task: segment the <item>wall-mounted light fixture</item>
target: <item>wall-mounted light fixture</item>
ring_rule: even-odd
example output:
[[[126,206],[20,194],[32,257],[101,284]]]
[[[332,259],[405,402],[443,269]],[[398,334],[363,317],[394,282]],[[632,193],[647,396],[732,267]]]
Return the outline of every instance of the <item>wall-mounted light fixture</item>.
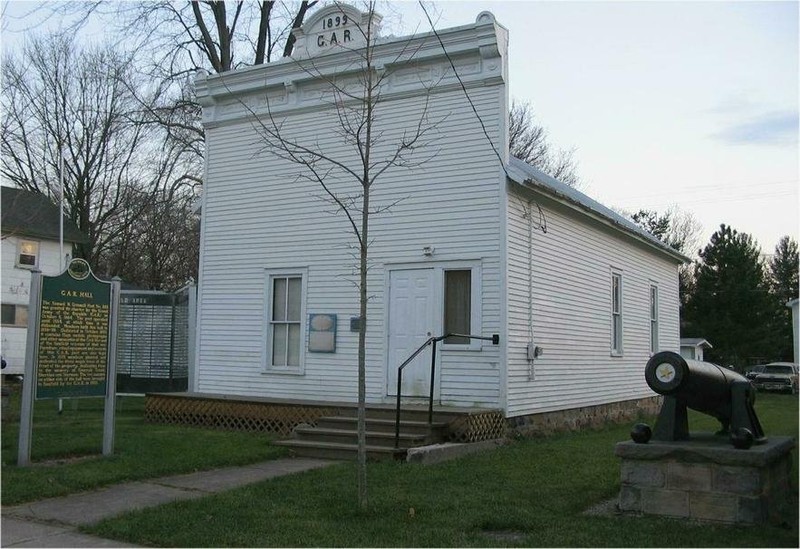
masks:
[[[435,248],[431,246],[425,246],[423,249],[423,255],[429,257],[433,255],[435,251]]]

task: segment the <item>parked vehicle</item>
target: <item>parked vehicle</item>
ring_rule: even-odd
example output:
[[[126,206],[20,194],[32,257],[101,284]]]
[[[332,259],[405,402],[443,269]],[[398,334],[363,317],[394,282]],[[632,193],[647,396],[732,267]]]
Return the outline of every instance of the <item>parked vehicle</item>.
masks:
[[[793,394],[798,394],[798,365],[794,363],[784,362],[776,362],[765,365],[763,371],[757,375],[753,381],[754,386],[759,390],[789,392]]]
[[[757,375],[763,372],[766,365],[758,365],[752,367],[745,372],[745,377],[753,382]]]

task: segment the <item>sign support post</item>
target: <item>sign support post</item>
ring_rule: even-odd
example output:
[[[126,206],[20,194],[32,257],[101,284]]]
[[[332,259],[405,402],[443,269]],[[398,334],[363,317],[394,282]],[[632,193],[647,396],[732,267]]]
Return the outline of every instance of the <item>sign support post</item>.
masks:
[[[113,277],[111,288],[109,341],[108,350],[108,369],[104,411],[103,446],[103,456],[114,455],[114,438],[116,395],[116,379],[117,327],[120,297],[121,281],[120,277]]]
[[[29,310],[26,348],[25,369],[23,381],[19,433],[17,466],[28,466],[30,461],[34,395],[36,386],[35,360],[39,323],[39,307],[42,272],[34,270],[31,277],[31,286],[29,300]]]

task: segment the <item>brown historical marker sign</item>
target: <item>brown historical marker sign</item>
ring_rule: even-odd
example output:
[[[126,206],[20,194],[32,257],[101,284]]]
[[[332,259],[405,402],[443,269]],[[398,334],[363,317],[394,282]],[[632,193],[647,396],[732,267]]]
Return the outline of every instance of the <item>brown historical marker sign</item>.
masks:
[[[109,340],[111,320],[111,283],[100,281],[91,272],[85,262],[73,261],[65,272],[57,276],[43,276],[42,280],[37,353],[36,399],[100,396],[106,395]]]

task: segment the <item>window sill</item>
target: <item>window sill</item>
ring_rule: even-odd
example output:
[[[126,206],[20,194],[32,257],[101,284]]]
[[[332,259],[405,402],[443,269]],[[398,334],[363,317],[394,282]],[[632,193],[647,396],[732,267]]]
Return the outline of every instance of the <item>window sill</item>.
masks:
[[[613,358],[623,358],[624,356],[623,352],[611,352],[610,355]]]
[[[482,345],[476,346],[465,345],[451,344],[441,344],[440,347],[443,350],[452,351],[456,351],[477,352],[482,351],[483,347]]]
[[[31,270],[36,270],[38,269],[38,265],[15,264],[15,267],[20,269]]]
[[[262,375],[275,374],[281,375],[300,376],[304,375],[304,369],[297,367],[291,368],[273,367],[269,367],[262,370],[261,373]]]

